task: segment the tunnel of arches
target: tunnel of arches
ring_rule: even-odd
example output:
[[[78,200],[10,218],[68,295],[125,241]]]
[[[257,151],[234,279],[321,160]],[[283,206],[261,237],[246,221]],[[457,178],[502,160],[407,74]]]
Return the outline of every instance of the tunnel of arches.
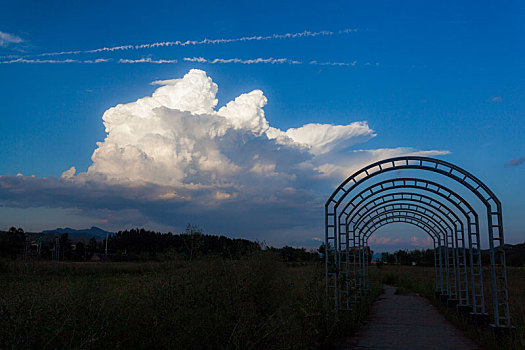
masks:
[[[492,327],[511,327],[510,322],[501,202],[487,185],[465,169],[439,159],[415,156],[388,158],[369,165],[352,174],[335,189],[325,204],[325,243],[326,291],[329,302],[336,312],[353,308],[369,290],[370,237],[380,228],[395,223],[405,223],[423,231],[433,243],[435,292],[445,303],[456,307],[459,312],[467,312],[473,320],[492,320]],[[490,257],[488,273],[491,300],[486,300],[484,287],[482,250],[487,250]]]

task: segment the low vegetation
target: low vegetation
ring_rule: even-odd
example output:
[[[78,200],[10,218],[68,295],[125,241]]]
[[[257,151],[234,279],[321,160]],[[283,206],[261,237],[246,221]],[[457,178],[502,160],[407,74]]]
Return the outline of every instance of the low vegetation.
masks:
[[[366,303],[358,310],[341,316],[337,322],[327,308],[324,281],[324,264],[320,261],[290,260],[290,252],[284,254],[274,251],[256,251],[239,259],[231,259],[210,255],[190,259],[184,253],[164,261],[118,262],[67,262],[2,260],[0,278],[0,348],[32,348],[55,349],[68,348],[91,349],[107,348],[124,349],[134,348],[235,349],[309,349],[329,347],[342,337],[351,334],[365,318],[368,311]]]
[[[409,265],[415,264],[419,266],[434,266],[434,249],[429,249],[421,250],[415,249],[417,250],[399,250],[392,253],[385,252],[381,253],[380,261],[386,263],[392,264]],[[506,266],[521,267],[525,267],[525,243],[510,245],[505,245],[506,255]],[[481,250],[483,265],[490,265],[490,257],[489,250]],[[469,262],[469,250],[466,248],[466,261]]]
[[[431,265],[433,256],[427,251],[401,251],[384,257],[389,264],[371,266],[371,293],[360,306],[336,318],[327,304],[324,281],[324,263],[316,252],[289,247],[279,248],[266,247],[256,242],[204,234],[191,225],[181,235],[163,234],[138,229],[118,232],[107,243],[102,240],[72,241],[65,235],[60,236],[60,262],[50,260],[54,247],[54,238],[43,239],[37,250],[23,230],[13,228],[7,232],[0,232],[0,348],[87,349],[111,348],[200,349],[308,349],[329,348],[353,334],[366,318],[372,301],[380,294],[382,284],[397,285],[399,294],[417,293],[429,299],[451,320],[477,342],[490,349],[525,349],[525,268],[508,267],[511,316],[516,329],[512,336],[505,336],[497,342],[488,327],[474,327],[464,318],[434,299],[434,269]],[[486,300],[491,300],[488,279],[485,283]],[[94,255],[105,257],[97,262],[89,262]],[[417,266],[400,265],[415,262]]]

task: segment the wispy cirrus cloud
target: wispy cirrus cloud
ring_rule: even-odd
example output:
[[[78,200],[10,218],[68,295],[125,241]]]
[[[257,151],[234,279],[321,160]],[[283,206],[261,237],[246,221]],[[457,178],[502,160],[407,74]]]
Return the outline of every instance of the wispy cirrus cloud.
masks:
[[[505,165],[508,166],[518,166],[524,163],[525,163],[525,157],[521,157],[519,158],[513,159],[506,163]]]
[[[309,62],[309,64],[314,65],[319,65],[324,66],[322,65],[331,66],[355,66],[357,63],[357,61],[349,62],[319,62],[315,60],[313,60]]]
[[[162,58],[156,59],[149,57],[143,57],[138,59],[122,58],[118,59],[104,58],[89,59],[85,60],[77,59],[44,59],[22,58],[16,58],[4,61],[0,61],[0,64],[62,64],[66,63],[89,64],[97,63],[116,62],[120,64],[138,64],[142,63],[151,64],[173,64],[181,62],[179,61],[188,62],[214,64],[242,64],[246,65],[257,64],[272,64],[281,65],[285,64],[292,65],[303,65],[305,64],[312,65],[342,67],[351,67],[358,66],[357,61],[347,62],[329,62],[309,61],[307,64],[300,60],[289,58],[273,58],[275,57],[246,59],[238,58],[217,58],[209,59],[202,57],[184,57],[180,60],[172,58],[166,59]],[[380,64],[367,62],[362,66],[377,66]]]
[[[60,64],[75,63],[90,64],[103,63],[112,61],[112,59],[105,59],[101,58],[90,60],[86,60],[66,59],[62,60],[44,59],[45,60],[39,59],[34,59],[18,58],[14,59],[5,61],[0,61],[0,64],[15,64],[19,63],[32,64]]]
[[[357,65],[357,61],[347,62],[330,62],[332,61],[324,62],[319,62],[315,60],[313,60],[308,63],[312,65],[329,66],[355,66]],[[362,65],[367,66],[378,66],[381,64],[378,62],[366,62]]]
[[[175,59],[157,59],[157,60],[150,58],[142,58],[140,59],[120,59],[119,58],[118,63],[131,64],[140,63],[144,63],[165,64],[171,64],[176,63],[179,61]]]
[[[266,58],[243,59],[239,58],[217,58],[209,59],[202,57],[184,57],[183,60],[187,62],[205,63],[212,64],[225,64],[229,63],[238,64],[283,64],[300,65],[305,64],[304,62],[296,59],[286,58],[272,58],[274,57]],[[351,67],[359,65],[357,61],[347,62],[321,62],[314,60],[308,62],[309,65]],[[370,66],[372,65],[377,66],[380,64],[378,62],[374,63],[367,62],[362,65],[366,66]]]
[[[16,35],[0,31],[0,47],[6,47],[10,45],[15,44],[21,43],[25,40]]]
[[[189,46],[214,45],[240,42],[261,41],[291,39],[308,38],[324,36],[342,35],[357,32],[356,28],[348,28],[343,30],[333,31],[324,30],[320,31],[309,31],[307,30],[300,32],[264,35],[246,36],[235,38],[217,38],[213,39],[205,38],[201,40],[181,40],[157,42],[138,44],[134,44],[120,45],[108,47],[103,47],[86,50],[69,50],[52,52],[48,52],[32,55],[27,55],[23,57],[38,56],[49,56],[72,55],[87,54],[109,52],[147,49],[178,46],[182,47]],[[0,34],[4,34],[13,40],[17,38],[21,40],[20,38],[9,34],[0,32]]]
[[[187,62],[207,63],[211,64],[226,63],[253,64],[258,64],[262,63],[271,64],[302,64],[302,62],[300,61],[287,58],[272,58],[274,57],[266,58],[245,59],[235,58],[222,58],[206,59],[202,57],[186,57],[182,59]]]
[[[336,31],[307,31],[279,34],[248,36],[233,38],[223,38],[195,40],[181,40],[129,45],[122,45],[85,50],[77,50],[50,52],[26,55],[9,55],[0,57],[4,59],[0,64],[14,64],[18,63],[37,64],[86,63],[85,64],[108,62],[112,61],[123,64],[147,63],[156,64],[173,64],[181,61],[212,64],[288,64],[293,65],[306,64],[324,66],[356,66],[358,61],[346,62],[338,62],[330,61],[324,62],[313,60],[306,63],[300,60],[289,58],[260,57],[256,58],[211,58],[197,57],[169,58],[154,58],[150,57],[134,58],[118,58],[120,57],[89,59],[70,58],[66,59],[43,59],[39,57],[48,56],[75,55],[147,49],[176,46],[184,47],[185,46],[213,45],[242,42],[292,39],[339,35],[357,32],[356,28],[348,28]],[[5,33],[0,32],[4,41],[21,42],[21,38]],[[367,62],[362,65],[369,66],[373,63]]]

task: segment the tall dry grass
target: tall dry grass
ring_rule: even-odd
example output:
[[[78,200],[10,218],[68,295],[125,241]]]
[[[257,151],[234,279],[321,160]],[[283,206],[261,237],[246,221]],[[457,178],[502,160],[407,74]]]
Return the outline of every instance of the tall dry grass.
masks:
[[[336,322],[327,310],[324,281],[324,264],[318,263],[284,264],[276,255],[261,253],[239,261],[211,258],[189,262],[175,261],[159,263],[62,263],[57,267],[49,262],[37,262],[27,265],[4,262],[0,274],[0,348],[85,349],[113,348],[118,349],[143,348],[168,349],[309,349],[329,347],[337,339],[352,332],[365,317],[367,310],[366,303],[358,310],[344,315]]]

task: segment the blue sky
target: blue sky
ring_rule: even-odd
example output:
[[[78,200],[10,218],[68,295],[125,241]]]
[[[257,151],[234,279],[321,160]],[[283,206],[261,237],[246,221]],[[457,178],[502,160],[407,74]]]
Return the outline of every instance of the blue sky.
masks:
[[[486,182],[503,201],[507,236],[510,242],[522,242],[524,238],[520,214],[525,207],[525,163],[517,161],[525,156],[525,44],[525,5],[517,1],[483,2],[378,1],[304,2],[148,2],[100,1],[82,2],[60,1],[4,1],[0,6],[0,32],[11,35],[0,48],[0,100],[0,175],[17,174],[59,178],[64,171],[75,165],[77,172],[85,172],[92,163],[91,156],[106,134],[100,117],[111,107],[151,95],[157,87],[150,85],[151,81],[180,78],[193,68],[204,70],[218,85],[218,108],[249,90],[260,89],[269,101],[263,110],[270,125],[283,130],[300,127],[308,123],[345,124],[365,120],[378,136],[358,145],[357,149],[376,149],[410,147],[416,150],[445,150],[451,152],[441,158],[465,167]],[[46,229],[66,222],[76,226],[95,224],[113,229],[118,225],[107,218],[97,223],[98,213],[55,208],[25,209],[28,205],[11,203],[0,215],[0,226],[7,228],[14,224],[33,229]],[[329,30],[332,34],[302,37],[46,56],[38,54],[160,42],[278,35],[306,31],[316,33]],[[184,58],[248,60],[274,58],[302,62],[298,64],[187,62]],[[309,239],[295,233],[289,238],[268,238],[277,244],[289,242],[303,244]],[[81,63],[7,63],[22,58],[28,60],[77,60]],[[118,63],[122,59],[177,60],[177,63]],[[153,228],[175,228],[186,224],[159,223],[144,221]],[[204,224],[211,231],[232,230],[220,225]],[[316,196],[328,195],[332,188],[316,189]],[[97,59],[110,61],[93,64],[83,62]],[[256,238],[266,238],[263,229]],[[322,65],[318,63],[340,63],[344,65]]]

